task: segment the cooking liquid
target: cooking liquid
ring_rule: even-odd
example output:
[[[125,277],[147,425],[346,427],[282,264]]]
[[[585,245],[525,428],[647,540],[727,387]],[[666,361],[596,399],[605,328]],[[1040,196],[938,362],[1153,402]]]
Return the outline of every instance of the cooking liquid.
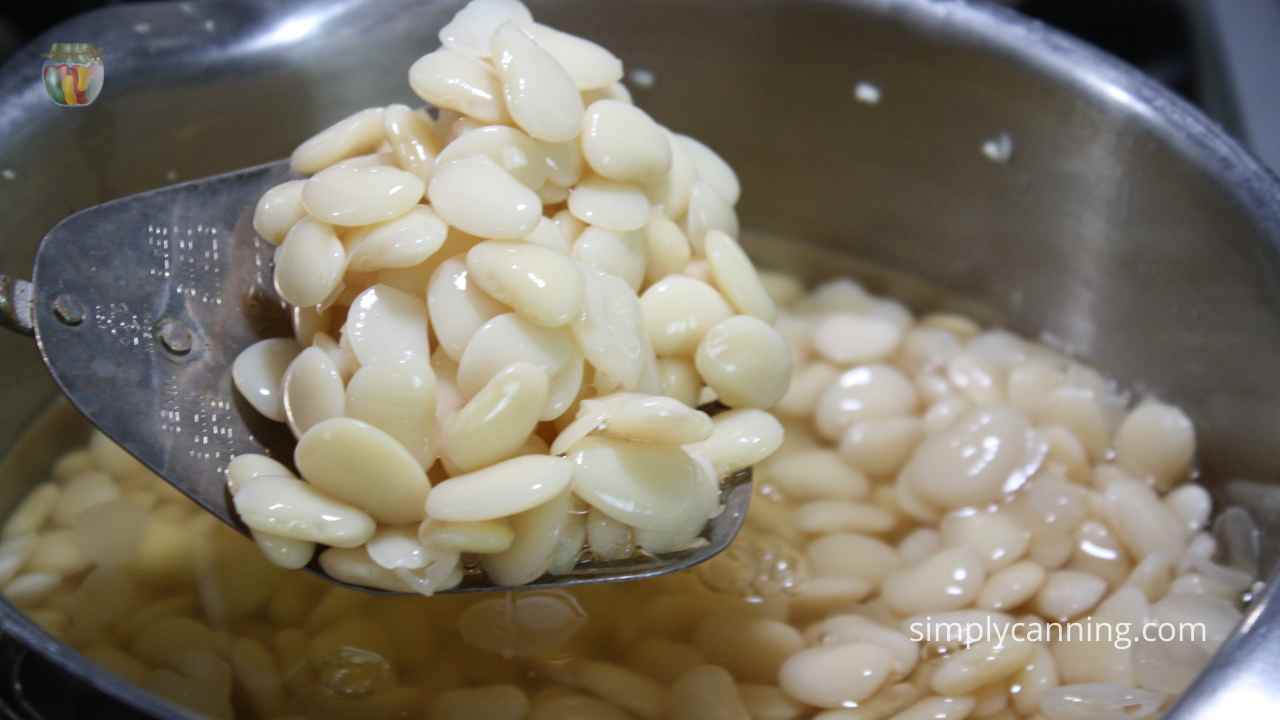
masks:
[[[794,697],[811,690],[829,706],[858,710],[856,717],[886,718],[916,703],[938,700],[932,679],[965,645],[915,642],[910,670],[879,676],[889,661],[882,650],[859,650],[867,667],[805,665],[822,679],[781,672],[788,659],[845,641],[830,632],[805,634],[806,628],[833,616],[858,616],[903,633],[902,620],[876,593],[886,575],[940,552],[936,522],[921,523],[903,503],[898,472],[864,478],[862,489],[837,488],[865,507],[857,523],[890,514],[892,523],[860,530],[801,527],[811,497],[786,497],[771,461],[757,467],[747,524],[729,550],[690,571],[638,582],[544,590],[423,597],[375,595],[339,587],[307,572],[283,570],[265,560],[253,542],[222,525],[101,436],[61,445],[90,431],[65,403],[59,403],[13,450],[0,477],[8,487],[35,487],[9,521],[0,550],[0,581],[8,598],[51,634],[128,681],[211,717],[510,718],[744,717],[812,718],[824,711]],[[1250,574],[1209,564],[1213,537],[1187,530],[1184,557],[1166,572],[1199,614],[1214,610],[1209,640],[1139,647],[1133,656],[1137,689],[1112,684],[1093,692],[1064,688],[1057,704],[1122,702],[1165,708],[1200,670],[1239,617],[1240,595],[1256,587]],[[1054,448],[1046,457],[1041,450],[1027,455],[1037,465],[1026,484],[1043,486],[1030,496],[1022,484],[998,503],[1002,514],[1044,519],[1027,557],[1052,569],[1087,563],[1093,573],[1115,573],[1108,597],[1142,559],[1099,550],[1095,537],[1065,566],[1073,538],[1052,523],[1096,520],[1098,510],[1085,501],[1090,472],[1119,472]],[[957,702],[1031,718],[1038,708],[1023,703],[1029,669],[978,688]],[[774,459],[831,451],[810,410],[787,418],[787,438]],[[1089,671],[1117,658],[1106,648],[1073,649],[1064,656],[1077,665],[1050,676],[1040,690],[1087,681]],[[926,424],[951,422],[943,411],[964,392],[954,388],[913,411]],[[851,537],[867,552],[815,552],[816,540]],[[971,344],[995,358],[1011,341],[996,334]],[[821,488],[816,464],[789,480],[813,492]],[[891,361],[924,389],[924,371],[896,355]],[[1122,417],[1125,401],[1101,389],[1103,411]],[[938,319],[930,326],[974,337],[966,322]],[[840,288],[800,301],[837,303]],[[1094,376],[1075,366],[1064,377],[1091,384]],[[1008,610],[1014,617],[1036,612],[1029,599]],[[811,355],[797,364],[796,379],[819,362]],[[1040,357],[1061,361],[1052,351],[1026,343]],[[962,366],[976,378],[988,372],[980,363]],[[892,559],[873,569],[867,558],[876,553]],[[880,685],[858,684],[863,671]],[[958,509],[953,516],[993,510]]]

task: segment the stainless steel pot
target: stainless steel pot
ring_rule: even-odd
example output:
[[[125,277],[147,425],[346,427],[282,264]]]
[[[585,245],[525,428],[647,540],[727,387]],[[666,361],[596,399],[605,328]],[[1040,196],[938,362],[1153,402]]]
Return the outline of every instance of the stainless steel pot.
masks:
[[[1273,450],[1280,427],[1280,184],[1201,114],[1130,68],[1072,39],[1002,9],[926,0],[651,0],[636,2],[530,2],[546,22],[601,40],[634,67],[652,71],[656,84],[634,89],[639,101],[664,123],[710,140],[739,170],[744,186],[743,223],[757,232],[749,243],[758,260],[817,279],[851,271],[923,308],[963,307],[1024,333],[1044,333],[1108,373],[1187,407],[1198,424],[1203,472],[1221,503],[1247,506],[1267,534],[1268,563],[1280,537],[1280,456]],[[404,69],[436,44],[435,31],[460,3],[402,0],[239,1],[118,6],[81,17],[39,39],[0,70],[0,212],[5,224],[0,273],[27,274],[38,237],[70,212],[130,192],[278,158],[309,133],[358,107],[412,100]],[[1177,709],[1177,717],[1255,716],[1280,704],[1280,684],[1267,674],[1280,655],[1280,601],[1273,586]],[[56,394],[33,348],[21,338],[0,335],[0,446],[7,447]],[[97,103],[81,110],[54,107],[40,86],[40,53],[53,41],[92,42],[104,50],[107,82]],[[3,629],[91,683],[151,713],[168,707],[102,673],[2,603]],[[861,80],[880,88],[878,105],[855,102],[852,88]],[[12,480],[0,487],[0,510],[7,510],[27,488]],[[983,154],[985,141],[1008,138],[1010,157]]]

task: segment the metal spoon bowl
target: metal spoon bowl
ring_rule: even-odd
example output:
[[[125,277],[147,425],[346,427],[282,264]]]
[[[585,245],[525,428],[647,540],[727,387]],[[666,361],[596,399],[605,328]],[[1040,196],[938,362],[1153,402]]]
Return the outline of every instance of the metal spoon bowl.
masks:
[[[252,208],[263,191],[290,178],[288,163],[282,161],[134,195],[81,211],[62,221],[41,241],[31,283],[0,277],[0,321],[13,330],[34,334],[44,361],[59,387],[89,420],[159,476],[227,524],[246,535],[249,529],[236,516],[226,487],[224,470],[233,457],[247,453],[266,454],[289,464],[295,440],[286,427],[261,417],[233,388],[229,368],[240,351],[261,339],[291,335],[287,309],[272,287],[273,246],[258,238],[251,225]],[[525,588],[542,588],[643,579],[683,570],[710,559],[730,545],[744,521],[751,493],[749,468],[722,482],[722,511],[704,530],[705,545],[676,553],[608,562],[583,562],[567,576],[545,576]],[[449,593],[512,589],[488,584],[482,573],[473,573]],[[338,583],[323,572],[313,558],[308,569]]]

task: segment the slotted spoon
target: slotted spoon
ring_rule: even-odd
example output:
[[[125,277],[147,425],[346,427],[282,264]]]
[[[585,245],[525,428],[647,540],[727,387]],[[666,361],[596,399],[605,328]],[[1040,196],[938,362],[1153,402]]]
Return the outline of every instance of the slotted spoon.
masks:
[[[267,189],[290,178],[288,163],[281,161],[134,195],[89,208],[66,218],[41,240],[30,283],[0,275],[0,323],[13,330],[35,336],[42,358],[60,388],[83,415],[154,472],[224,522],[246,535],[248,530],[235,514],[225,484],[225,468],[233,456],[261,452],[291,465],[294,440],[287,427],[259,416],[233,388],[229,368],[240,351],[261,339],[292,335],[286,306],[273,290],[273,246],[258,238],[250,223],[255,200]],[[643,579],[686,569],[714,557],[731,543],[744,521],[751,492],[749,468],[724,481],[722,488],[723,511],[707,525],[704,546],[656,557],[641,555],[629,560],[582,564],[569,575],[543,578],[525,588],[542,588]],[[471,574],[451,593],[509,589],[487,584],[482,574]],[[324,576],[314,558],[308,569]]]

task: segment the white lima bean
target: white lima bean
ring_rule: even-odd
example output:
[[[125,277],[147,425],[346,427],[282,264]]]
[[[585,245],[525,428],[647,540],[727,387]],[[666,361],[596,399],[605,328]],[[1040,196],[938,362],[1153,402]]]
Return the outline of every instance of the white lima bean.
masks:
[[[1046,573],[1043,567],[1031,561],[1021,561],[994,572],[987,580],[976,601],[978,607],[993,610],[1009,610],[1019,606],[1036,595],[1046,579]]]
[[[430,324],[434,331],[440,349],[456,362],[460,360],[467,345],[478,329],[487,321],[506,312],[505,308],[471,282],[464,256],[456,256],[441,263],[431,277],[427,291],[427,305]]]
[[[589,105],[599,100],[606,99],[611,99],[634,104],[634,100],[629,90],[625,84],[621,82],[615,82],[607,87],[596,90],[588,91],[583,93],[583,97],[584,105]]]
[[[565,142],[578,137],[584,110],[581,94],[566,70],[526,32],[513,22],[507,22],[498,28],[490,42],[497,73],[502,83],[507,107],[515,123],[532,137],[549,142]]]
[[[257,203],[252,221],[255,232],[264,239],[273,244],[279,244],[291,227],[307,215],[302,203],[302,189],[305,183],[301,180],[292,180],[278,185],[267,191]]]
[[[339,288],[347,263],[345,250],[333,227],[308,216],[292,226],[276,252],[274,279],[276,288],[281,297],[291,304],[299,306],[313,306],[322,304]]]
[[[476,156],[487,157],[529,190],[538,191],[543,188],[553,170],[549,155],[554,145],[539,142],[518,129],[505,126],[491,125],[468,130],[451,141],[441,152],[436,162],[438,167],[444,167],[460,160]]]
[[[1066,685],[1050,689],[1045,692],[1040,709],[1048,720],[1082,720],[1106,717],[1154,718],[1166,699],[1161,693],[1106,683],[1090,683],[1075,685]]]
[[[718,483],[685,450],[676,446],[645,445],[601,437],[587,437],[570,448],[568,458],[572,465],[573,492],[584,501],[618,521],[637,528],[668,533],[687,533],[693,526],[700,530],[715,509],[718,501]]]
[[[1157,553],[1169,558],[1181,557],[1187,541],[1187,533],[1180,518],[1163,504],[1152,489],[1138,480],[1119,475],[1111,479],[1103,489],[1099,504],[1102,518],[1136,559]]]
[[[654,185],[652,191],[655,204],[662,209],[667,216],[677,222],[686,215],[693,184],[698,180],[698,172],[692,159],[675,134],[668,131],[667,135],[671,153],[671,166],[665,176]]]
[[[545,370],[528,363],[514,363],[498,373],[449,420],[444,430],[442,450],[444,459],[460,472],[471,472],[512,456],[524,444],[536,427],[547,401],[549,390],[549,379]]]
[[[786,660],[779,673],[779,684],[787,694],[805,703],[823,708],[838,708],[863,701],[872,696],[888,680],[894,661],[889,651],[871,643],[854,643],[814,647],[800,651]]]
[[[593,170],[602,177],[622,182],[642,181],[665,174],[671,166],[671,149],[665,131],[643,111],[633,105],[613,100],[600,100],[590,106],[582,118],[582,145],[584,157]]]
[[[349,337],[352,351],[361,366],[423,366],[429,361],[428,336],[429,320],[425,306],[418,298],[388,285],[375,284],[356,297],[349,310],[344,337]]]
[[[438,169],[427,188],[427,195],[434,210],[449,225],[476,236],[497,240],[515,240],[523,238],[535,229],[541,215],[542,203],[537,194],[523,185],[487,156],[475,155],[452,162]]]
[[[762,321],[752,316],[740,315],[723,321],[708,329],[695,351],[695,367],[723,403],[734,408],[769,408],[778,402],[786,392],[791,372],[791,356],[782,335]]]
[[[1005,408],[984,408],[972,411],[958,419],[954,426],[924,441],[916,450],[899,475],[899,484],[907,486],[923,501],[936,507],[951,508],[985,505],[1019,489],[1038,467],[1048,449],[1021,413]]]
[[[932,696],[911,705],[893,716],[897,720],[959,720],[970,716],[976,706],[976,700],[966,697],[950,697]]]
[[[670,397],[627,393],[619,393],[581,401],[576,419],[558,435],[551,447],[551,454],[561,454],[592,432],[642,443],[677,445],[699,442],[710,438],[714,426],[709,416]]]
[[[679,226],[665,215],[663,210],[655,209],[645,230],[647,257],[645,283],[650,285],[669,275],[680,273],[687,267],[692,257],[692,252],[687,239]]]
[[[383,141],[383,108],[370,108],[358,112],[342,120],[301,144],[292,154],[291,165],[294,172],[305,174],[315,173],[348,158],[372,151]]]
[[[260,415],[277,422],[284,422],[286,418],[282,386],[286,371],[302,350],[294,340],[286,338],[275,338],[257,342],[240,353],[232,364],[232,379],[239,393]]]
[[[788,623],[770,618],[737,616],[733,613],[711,614],[700,622],[694,633],[693,644],[712,663],[723,666],[732,672],[733,676],[745,681],[764,683],[776,681],[780,668],[787,658],[804,649],[806,642],[802,634]]]
[[[737,237],[739,233],[738,219],[733,208],[709,183],[700,180],[694,183],[691,190],[685,225],[685,231],[696,254],[700,255],[705,254],[705,238],[708,232],[718,230],[732,237]]]
[[[783,438],[783,426],[771,415],[760,410],[744,409],[721,413],[713,418],[713,428],[711,436],[707,440],[683,446],[691,455],[709,462],[717,476],[723,477],[765,460],[781,446]]]
[[[854,577],[878,585],[893,571],[901,566],[901,559],[894,548],[881,540],[865,535],[853,533],[834,533],[824,535],[808,545],[805,555],[812,566],[814,574],[819,577]]]
[[[641,186],[634,184],[618,182],[598,177],[583,179],[569,192],[568,205],[570,212],[582,222],[608,230],[623,232],[638,230],[646,225],[650,216],[650,203]]]
[[[425,184],[416,176],[393,167],[381,166],[365,167],[343,166],[339,165],[321,171],[305,182],[302,193],[302,202],[308,213],[317,220],[339,226],[362,226],[398,218],[411,210],[424,195]]]
[[[355,372],[345,390],[345,416],[365,422],[383,431],[398,441],[414,458],[424,470],[430,467],[439,449],[433,446],[432,433],[435,424],[434,415],[436,384],[434,373],[428,365],[416,363],[391,367],[379,366],[362,367]]]
[[[619,82],[623,75],[623,66],[621,61],[605,48],[589,40],[556,30],[544,25],[533,23],[521,27],[567,71],[579,90],[587,91],[607,89]]]
[[[394,104],[386,107],[384,115],[384,131],[396,164],[416,176],[425,183],[429,182],[435,166],[435,158],[439,154],[441,141],[435,134],[429,118],[423,110],[414,110],[404,105]]]
[[[1117,586],[1123,582],[1128,575],[1132,567],[1128,554],[1119,541],[1104,523],[1091,520],[1083,523],[1076,528],[1073,537],[1073,552],[1066,568],[1095,575],[1105,581],[1108,586]]]
[[[634,553],[636,545],[634,534],[630,526],[618,521],[594,508],[588,511],[586,519],[586,536],[593,558],[604,562],[608,562],[630,558]]]
[[[526,236],[525,241],[533,245],[543,247],[563,255],[568,255],[571,247],[571,241],[552,220],[544,216],[540,218],[533,232]],[[544,204],[554,204],[545,198],[543,198]],[[549,185],[545,187],[554,187]]]
[[[97,506],[115,499],[120,496],[120,488],[117,482],[109,475],[101,471],[89,470],[71,477],[67,480],[52,512],[53,525],[60,527],[73,527],[85,512]]]
[[[700,179],[709,184],[729,205],[736,205],[740,195],[740,183],[731,166],[712,149],[698,140],[688,136],[680,135],[677,140],[683,150],[690,158]]]
[[[430,485],[424,472],[413,455],[390,435],[365,422],[345,417],[326,420],[314,426],[299,439],[294,456],[296,466],[309,483],[335,498],[361,508],[381,522],[404,523],[422,520]]]
[[[425,261],[445,244],[448,227],[426,206],[415,206],[403,215],[388,221],[358,228],[345,236],[344,240],[349,270],[365,272],[389,268],[403,268],[415,266]]]
[[[915,564],[939,551],[942,547],[941,536],[938,531],[930,527],[919,527],[909,533],[899,541],[897,549],[903,561],[909,564]]]
[[[449,48],[442,48],[422,57],[410,67],[408,77],[411,88],[419,97],[438,108],[456,111],[483,123],[504,123],[510,120],[503,94],[502,84],[493,68],[476,58]]]
[[[367,552],[362,548],[343,548],[335,546],[325,550],[319,555],[318,562],[325,573],[341,581],[379,589],[401,592],[410,592],[411,588],[393,571],[382,568],[369,559]]]
[[[27,562],[31,556],[35,546],[36,537],[32,535],[24,535],[6,540],[0,544],[0,585],[7,583],[12,579]]]
[[[655,365],[658,383],[658,389],[663,394],[691,407],[697,405],[702,385],[696,369],[690,360],[682,358],[657,358]]]
[[[550,568],[562,536],[571,532],[574,516],[570,511],[573,506],[573,498],[570,492],[562,492],[511,518],[514,538],[509,548],[503,552],[479,556],[481,566],[492,581],[500,585],[516,586],[529,583],[546,573]],[[576,549],[580,551],[582,541],[579,537]]]
[[[670,717],[674,720],[729,720],[745,717],[747,713],[732,675],[725,668],[713,665],[704,665],[691,669],[676,679],[671,688],[670,703],[673,711]]]
[[[357,508],[329,499],[295,477],[283,466],[263,456],[243,455],[234,459],[228,468],[228,481],[237,511],[243,521],[253,529],[267,534],[341,547],[357,547],[372,537],[375,527],[373,519]]]
[[[706,235],[704,250],[712,278],[727,300],[741,313],[755,317],[766,323],[773,323],[777,316],[776,304],[765,289],[753,264],[736,240],[719,230],[713,230]]]
[[[971,604],[977,597],[986,579],[983,558],[970,547],[962,546],[944,550],[914,566],[895,571],[886,577],[882,591],[882,598],[888,606],[902,616],[934,611],[958,610]]]
[[[792,352],[793,372],[790,384],[787,392],[775,407],[775,413],[798,418],[806,418],[813,414],[822,393],[833,383],[840,373],[833,366],[820,362],[805,364],[802,354],[797,352],[793,346]]]
[[[316,335],[329,332],[332,314],[327,308],[325,312],[321,312],[314,306],[295,306],[290,313],[291,326],[296,340],[303,347],[308,347],[314,344]]]
[[[329,356],[340,376],[346,383],[359,367],[359,362],[351,349],[349,337],[344,334],[342,341],[336,341],[328,334],[324,332],[317,332],[312,340],[312,345],[322,350]]]
[[[427,521],[420,526],[419,537],[422,545],[431,545],[456,551],[483,554],[493,554],[505,551],[510,547],[514,539],[514,531],[510,522],[504,519],[465,522]]]
[[[943,518],[940,527],[942,543],[946,546],[967,546],[978,552],[988,571],[996,571],[1013,564],[1025,554],[1031,542],[1031,533],[1007,512],[982,512],[969,508],[951,512]]]
[[[856,532],[874,534],[888,533],[897,525],[897,519],[893,513],[876,505],[858,503],[836,500],[818,500],[807,503],[796,508],[794,522],[797,528],[807,533],[841,532]]]
[[[551,183],[547,183],[538,189],[537,192],[542,202],[547,205],[553,205],[561,203],[567,199],[568,193],[567,189]],[[533,233],[529,237],[530,242],[534,242]]]
[[[567,208],[565,208],[555,213],[552,217],[552,222],[561,232],[567,241],[571,244],[581,233],[587,226],[571,214]]]
[[[300,437],[318,422],[343,415],[345,408],[345,390],[342,379],[328,354],[316,347],[309,347],[301,352],[290,364],[285,373],[281,384],[285,414],[289,426],[296,437]]]
[[[499,27],[509,21],[525,25],[533,22],[533,17],[527,8],[517,0],[476,0],[464,6],[440,31],[438,35],[443,47],[453,49],[482,59],[490,57],[492,36]]]
[[[840,615],[836,614],[805,629],[804,637],[810,644],[823,645],[836,645],[857,642],[864,642],[879,646],[891,653],[894,657],[893,676],[899,678],[907,677],[916,666],[920,657],[920,649],[917,643],[902,633],[860,615]]]
[[[770,482],[788,498],[798,501],[821,500],[861,500],[869,495],[870,483],[864,475],[848,465],[835,452],[825,448],[813,448],[802,450],[781,452],[769,460],[762,468],[762,478]]]
[[[584,268],[620,278],[634,291],[640,290],[646,271],[645,240],[638,232],[618,232],[600,227],[592,226],[585,229],[574,242],[570,253]]]
[[[1031,659],[1036,649],[1035,644],[1010,637],[1000,641],[989,640],[972,645],[945,660],[933,676],[930,685],[938,693],[945,696],[963,696],[972,694],[984,686],[1010,676],[1020,671]]]
[[[910,380],[899,370],[889,365],[873,364],[854,367],[841,375],[820,395],[815,412],[815,424],[819,432],[829,440],[836,441],[855,422],[870,419],[910,415],[916,410],[918,399],[916,391]]]
[[[529,323],[513,313],[506,313],[488,320],[475,332],[458,362],[458,387],[466,397],[472,397],[501,370],[516,362],[526,362],[540,368],[552,378],[570,363],[575,353],[572,337],[566,330],[558,328],[546,328]]]
[[[711,327],[732,316],[732,310],[720,294],[708,284],[682,275],[671,275],[655,283],[641,294],[641,303],[646,329],[655,352],[660,356],[694,355],[702,338]]]
[[[1134,409],[1121,424],[1115,436],[1116,463],[1136,476],[1150,478],[1161,490],[1166,490],[1177,481],[1186,478],[1196,449],[1193,424],[1179,408],[1150,400]]]
[[[893,354],[901,341],[902,331],[896,324],[886,319],[869,315],[834,314],[822,320],[815,329],[814,341],[815,349],[827,360],[838,365],[847,365],[880,361]],[[714,238],[714,234],[708,234],[708,244]]]
[[[582,315],[583,299],[583,275],[571,259],[560,253],[531,244],[483,242],[468,251],[466,261],[470,280],[495,300],[511,307],[524,318],[540,326],[553,327],[565,325]]]
[[[923,423],[916,417],[878,418],[856,422],[849,426],[840,440],[838,450],[846,462],[868,474],[880,477],[891,476],[901,469],[924,436]],[[830,377],[834,378],[834,370],[830,370]],[[821,364],[812,367],[827,368]]]
[[[1184,485],[1166,494],[1164,500],[1165,504],[1183,520],[1189,532],[1196,532],[1203,529],[1207,526],[1212,508],[1212,500],[1207,490],[1198,485]]]
[[[433,520],[464,522],[491,520],[520,513],[546,502],[569,486],[574,471],[568,460],[550,456],[527,455],[498,463],[476,472],[456,476],[438,485],[426,500],[426,513]]]
[[[440,578],[447,577],[458,564],[461,555],[455,550],[424,545],[420,540],[416,525],[389,525],[382,526],[366,544],[365,549],[370,560],[380,567],[393,571],[406,570],[424,570],[423,575],[437,574]],[[402,579],[409,580],[408,574],[397,573]]]
[[[623,280],[613,275],[593,270],[583,270],[582,314],[571,323],[570,328],[587,361],[601,374],[615,381],[625,390],[637,390],[644,377],[647,366],[657,362],[645,330],[641,306],[632,288]]]

